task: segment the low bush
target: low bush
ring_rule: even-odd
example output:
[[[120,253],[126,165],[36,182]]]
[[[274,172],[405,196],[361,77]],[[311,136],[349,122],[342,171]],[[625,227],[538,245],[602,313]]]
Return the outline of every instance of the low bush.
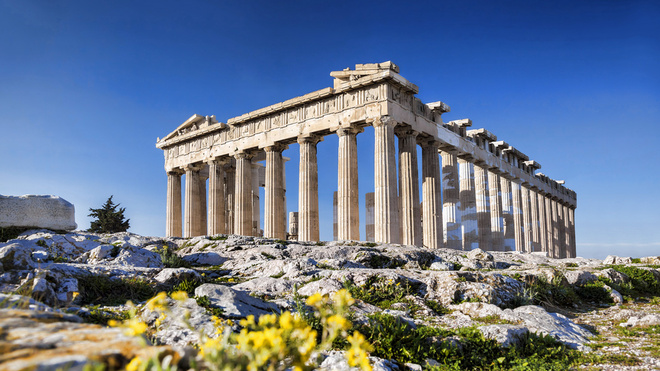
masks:
[[[145,301],[156,294],[156,289],[148,280],[139,278],[130,278],[112,279],[106,276],[100,275],[86,275],[77,277],[78,281],[78,288],[80,295],[80,303],[83,305],[93,304],[100,305],[120,305],[128,301]]]

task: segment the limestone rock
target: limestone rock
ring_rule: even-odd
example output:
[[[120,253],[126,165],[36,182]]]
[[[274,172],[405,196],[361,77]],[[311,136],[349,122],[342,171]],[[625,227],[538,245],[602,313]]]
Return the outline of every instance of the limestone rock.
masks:
[[[582,285],[596,281],[598,277],[592,273],[588,271],[580,270],[574,271],[568,271],[564,273],[564,276],[570,285]]]
[[[136,247],[126,243],[120,250],[119,255],[114,259],[114,263],[119,265],[152,268],[162,268],[163,264],[159,254],[140,247]]]
[[[494,340],[504,347],[509,347],[518,344],[522,336],[526,335],[529,331],[527,328],[520,326],[504,324],[494,325],[482,326],[478,328],[485,338]]]
[[[632,258],[630,257],[620,257],[613,255],[608,255],[603,262],[603,264],[608,265],[612,265],[631,264],[632,262]]]
[[[225,316],[231,318],[244,318],[251,314],[256,317],[273,312],[278,312],[277,306],[253,297],[242,291],[238,291],[226,286],[214,284],[203,284],[195,289],[195,296],[207,296],[210,300],[212,306],[222,309]]]
[[[0,260],[5,270],[20,269],[26,269],[35,268],[37,264],[32,256],[34,252],[47,252],[44,248],[36,245],[34,242],[22,240],[12,240],[11,243],[6,244],[0,248]]]
[[[644,264],[653,265],[660,265],[660,256],[651,256],[647,257],[644,257],[640,258],[640,262]]]
[[[288,280],[280,278],[266,277],[259,277],[261,278],[256,278],[249,281],[232,286],[233,290],[247,291],[259,295],[280,296],[293,291],[295,281]]]
[[[206,310],[198,305],[194,299],[188,299],[182,302],[178,302],[168,297],[167,304],[171,312],[168,316],[163,319],[161,324],[157,328],[155,335],[159,342],[181,349],[200,342],[199,333],[202,333],[211,338],[217,337],[215,328],[213,324],[212,317]],[[151,326],[156,327],[155,324],[160,315],[145,308],[141,316],[144,321]]]
[[[531,332],[538,333],[551,336],[572,348],[583,349],[584,345],[592,334],[588,331],[573,322],[564,315],[557,313],[549,313],[541,307],[533,305],[529,305],[512,309],[507,309],[503,311],[502,318],[512,322],[519,322]]]
[[[28,227],[43,228],[55,230],[72,230],[76,229],[74,205],[59,197],[55,196],[34,195],[14,196],[6,196],[0,195],[0,227]]]
[[[183,260],[195,266],[218,266],[223,264],[227,259],[221,256],[215,252],[202,252],[200,253],[195,253],[186,255],[182,257]]]
[[[346,358],[345,351],[329,351],[325,356],[325,358],[316,370],[317,371],[359,371],[360,367],[350,367]],[[398,371],[401,369],[394,362],[376,357],[369,357],[369,360],[372,367],[373,371]]]
[[[649,314],[642,317],[634,316],[630,317],[626,322],[620,324],[621,327],[634,327],[655,326],[660,325],[660,315],[656,314]]]
[[[316,293],[320,293],[322,295],[331,294],[343,288],[343,286],[338,280],[329,278],[324,278],[319,280],[308,283],[297,291],[299,294],[305,296],[310,296]]]
[[[154,280],[160,283],[164,284],[173,285],[177,283],[182,282],[186,280],[195,281],[201,281],[202,277],[198,272],[192,269],[186,268],[165,268],[153,278]]]

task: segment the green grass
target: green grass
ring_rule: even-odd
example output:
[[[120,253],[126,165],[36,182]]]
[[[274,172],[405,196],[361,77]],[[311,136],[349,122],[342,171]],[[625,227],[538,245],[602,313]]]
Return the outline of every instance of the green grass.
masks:
[[[156,251],[161,257],[163,265],[167,268],[178,268],[182,267],[186,268],[190,268],[191,264],[182,258],[166,245],[164,245],[160,248],[156,249]]]
[[[351,294],[355,298],[376,306],[382,309],[386,309],[390,308],[392,304],[396,303],[405,302],[404,297],[414,292],[417,288],[406,280],[397,280],[387,279],[383,277],[375,276],[371,276],[364,285],[358,286],[350,281],[344,281],[344,286]]]
[[[426,368],[432,370],[566,370],[586,361],[580,352],[570,349],[550,336],[540,336],[531,334],[521,337],[518,345],[505,349],[493,340],[484,338],[477,328],[464,328],[454,331],[422,326],[414,328],[395,317],[384,314],[369,315],[369,324],[359,325],[356,329],[365,335],[374,348],[371,355],[396,361],[400,364],[410,362],[424,365],[426,360],[430,358],[439,362],[442,366]],[[458,341],[460,346],[456,347],[448,338]]]

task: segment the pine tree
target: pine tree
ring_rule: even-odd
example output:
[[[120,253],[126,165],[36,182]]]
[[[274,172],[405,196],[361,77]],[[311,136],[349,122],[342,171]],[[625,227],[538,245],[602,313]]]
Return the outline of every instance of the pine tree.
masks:
[[[91,213],[88,216],[96,218],[96,220],[93,220],[88,231],[98,233],[113,233],[126,231],[129,227],[129,219],[124,220],[124,216],[125,208],[119,208],[117,211],[119,204],[114,204],[112,200],[113,196],[110,196],[101,209],[90,208]]]

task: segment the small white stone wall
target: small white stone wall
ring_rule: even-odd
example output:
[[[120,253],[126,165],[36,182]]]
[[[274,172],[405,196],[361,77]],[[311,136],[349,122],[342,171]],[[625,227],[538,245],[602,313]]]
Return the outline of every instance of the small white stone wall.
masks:
[[[0,227],[4,228],[11,227],[34,227],[55,230],[74,230],[78,227],[75,222],[75,212],[74,205],[67,201],[57,196],[47,195],[38,195],[6,196],[0,195]]]

